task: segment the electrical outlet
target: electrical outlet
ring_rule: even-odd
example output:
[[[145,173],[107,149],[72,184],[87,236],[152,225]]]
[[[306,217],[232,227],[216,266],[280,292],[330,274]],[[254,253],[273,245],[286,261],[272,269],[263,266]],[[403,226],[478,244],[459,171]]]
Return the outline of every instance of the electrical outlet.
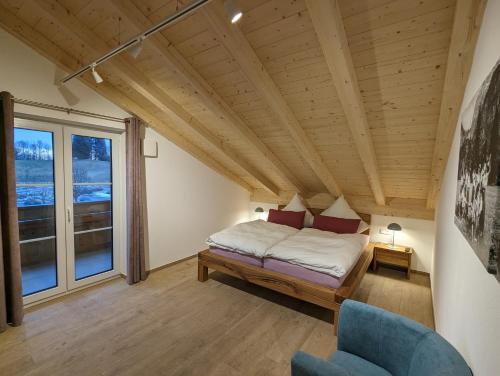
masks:
[[[385,235],[388,236],[393,234],[390,232],[391,231],[383,228],[379,228],[379,234]]]

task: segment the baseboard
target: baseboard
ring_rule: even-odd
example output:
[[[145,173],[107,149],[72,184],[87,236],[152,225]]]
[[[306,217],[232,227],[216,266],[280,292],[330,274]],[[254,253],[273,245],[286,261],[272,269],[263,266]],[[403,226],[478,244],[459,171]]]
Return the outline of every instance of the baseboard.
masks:
[[[430,277],[430,273],[422,271],[414,270],[416,269],[411,269],[411,273],[412,273],[428,276]]]
[[[147,271],[145,271],[149,274],[159,271],[163,269],[171,267],[175,265],[191,259],[197,257],[197,253],[195,254],[176,261],[163,265]]]

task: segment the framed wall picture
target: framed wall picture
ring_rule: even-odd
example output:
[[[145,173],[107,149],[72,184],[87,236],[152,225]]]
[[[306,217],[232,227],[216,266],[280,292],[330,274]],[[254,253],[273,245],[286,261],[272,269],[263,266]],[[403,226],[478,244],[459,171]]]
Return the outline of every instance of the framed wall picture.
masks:
[[[461,114],[461,127],[457,191],[455,210],[455,223],[467,240],[489,273],[495,275],[500,283],[500,135],[500,59],[483,83],[475,96]]]

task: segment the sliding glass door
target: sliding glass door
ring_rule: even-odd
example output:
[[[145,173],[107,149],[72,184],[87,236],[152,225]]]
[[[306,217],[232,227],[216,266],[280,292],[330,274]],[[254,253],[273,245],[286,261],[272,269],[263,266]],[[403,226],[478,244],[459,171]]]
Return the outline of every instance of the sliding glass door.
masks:
[[[42,299],[107,278],[117,274],[118,256],[117,248],[119,227],[116,221],[119,205],[118,195],[119,175],[118,162],[119,138],[117,134],[89,130],[30,120],[16,119],[15,139],[16,181],[21,250],[23,293],[26,304]]]
[[[114,249],[115,239],[117,232],[114,225],[114,214],[116,205],[115,194],[116,168],[112,167],[118,159],[116,154],[118,139],[116,135],[93,131],[69,128],[65,132],[65,149],[70,154],[67,158],[65,175],[66,179],[66,195],[68,254],[68,275],[70,288],[76,287],[105,278],[115,274],[114,268],[117,263]]]

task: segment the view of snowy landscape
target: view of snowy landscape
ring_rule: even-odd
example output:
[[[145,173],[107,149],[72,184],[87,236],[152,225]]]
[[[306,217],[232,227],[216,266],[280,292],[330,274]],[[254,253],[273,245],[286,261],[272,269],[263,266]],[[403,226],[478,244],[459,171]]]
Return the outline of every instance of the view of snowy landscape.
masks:
[[[51,132],[35,130],[16,128],[14,137],[16,166],[17,192],[17,203],[19,207],[43,205],[54,205],[54,163],[53,136]],[[74,202],[86,202],[111,200],[111,145],[109,139],[72,135],[73,151],[73,186]]]

